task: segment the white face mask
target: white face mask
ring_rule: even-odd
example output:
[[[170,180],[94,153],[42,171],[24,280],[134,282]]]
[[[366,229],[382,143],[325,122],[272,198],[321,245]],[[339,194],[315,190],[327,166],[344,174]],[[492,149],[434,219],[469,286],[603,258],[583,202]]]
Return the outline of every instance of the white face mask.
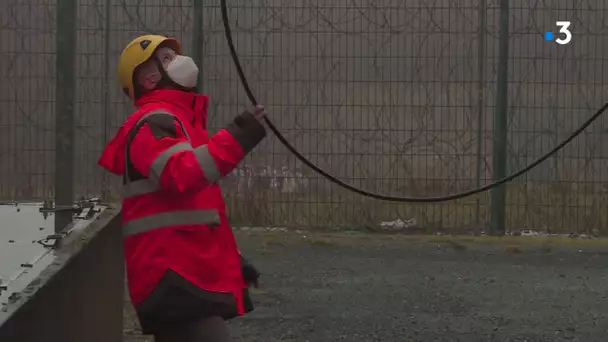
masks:
[[[196,86],[199,70],[192,58],[186,56],[180,55],[176,55],[167,67],[166,70],[167,75],[176,83],[186,88],[192,88]]]

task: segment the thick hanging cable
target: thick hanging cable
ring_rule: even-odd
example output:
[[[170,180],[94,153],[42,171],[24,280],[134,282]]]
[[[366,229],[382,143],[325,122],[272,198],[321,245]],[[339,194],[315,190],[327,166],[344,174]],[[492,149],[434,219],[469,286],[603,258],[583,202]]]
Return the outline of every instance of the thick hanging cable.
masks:
[[[435,197],[403,197],[383,195],[370,192],[352,186],[326,172],[314,164],[305,157],[291,145],[268,118],[264,118],[270,129],[284,146],[302,162],[330,181],[352,192],[368,197],[380,200],[399,202],[424,203],[433,203],[449,201],[458,199],[481,193],[508,182],[526,173],[540,164],[558,152],[579,135],[608,109],[608,103],[606,103],[569,136],[551,150],[524,168],[501,179],[481,187],[453,194]],[[234,65],[243,87],[248,97],[252,104],[257,105],[258,103],[250,87],[239,59],[234,43],[228,16],[227,0],[221,0],[220,3],[225,36]]]

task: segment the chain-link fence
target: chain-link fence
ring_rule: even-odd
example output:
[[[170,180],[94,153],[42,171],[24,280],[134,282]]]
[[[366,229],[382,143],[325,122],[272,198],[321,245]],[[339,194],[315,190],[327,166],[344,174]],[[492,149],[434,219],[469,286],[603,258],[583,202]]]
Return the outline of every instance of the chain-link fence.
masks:
[[[603,81],[608,77],[603,51],[608,35],[605,22],[608,6],[604,0],[572,1],[516,1],[509,8],[508,96],[503,109],[496,106],[497,73],[507,64],[499,62],[500,1],[474,0],[399,1],[343,0],[232,0],[229,5],[236,45],[254,91],[286,138],[317,165],[353,185],[378,193],[427,197],[461,191],[490,182],[500,148],[500,132],[507,132],[506,153],[507,174],[521,168],[556,145],[597,109],[605,101]],[[73,189],[75,196],[100,195],[117,200],[121,180],[105,173],[96,165],[101,149],[132,109],[115,80],[116,60],[125,44],[140,33],[152,32],[179,37],[202,67],[204,93],[211,95],[210,125],[218,129],[248,104],[228,53],[217,1],[103,0],[7,0],[0,2],[1,93],[0,196],[7,200],[51,198],[56,189]],[[347,192],[312,173],[271,136],[223,184],[233,224],[293,227],[419,229],[457,231],[486,229],[492,207],[488,193],[456,201],[437,204],[409,204],[374,201]],[[604,168],[606,163],[605,119],[601,119],[562,151],[531,172],[506,186],[506,202],[492,210],[506,209],[506,227],[511,230],[600,232],[607,223]],[[544,31],[558,31],[556,20],[571,21],[572,41],[563,46],[543,39]],[[506,128],[493,119],[506,112]]]

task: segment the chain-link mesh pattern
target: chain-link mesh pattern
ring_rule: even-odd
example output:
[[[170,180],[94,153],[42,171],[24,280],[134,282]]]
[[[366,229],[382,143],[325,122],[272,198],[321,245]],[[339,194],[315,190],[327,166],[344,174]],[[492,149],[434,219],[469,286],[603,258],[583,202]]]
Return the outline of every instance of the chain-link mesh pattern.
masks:
[[[352,0],[313,1],[265,0],[229,0],[236,45],[255,94],[268,107],[271,119],[300,151],[322,168],[365,190],[395,195],[430,196],[460,191],[491,181],[492,149],[498,42],[498,1],[442,0],[424,2]],[[101,149],[132,109],[115,80],[116,60],[125,44],[140,33],[155,32],[181,38],[188,53],[202,48],[203,91],[211,95],[210,124],[217,130],[248,104],[227,51],[217,1],[204,1],[201,29],[193,26],[192,2],[149,0],[80,0],[78,4],[75,175],[76,196],[99,194],[116,199],[121,181],[103,172],[96,164]],[[564,138],[603,103],[606,76],[603,48],[608,41],[604,19],[608,5],[603,0],[563,1],[519,1],[510,5],[510,32],[508,124],[508,173],[526,165]],[[269,138],[223,184],[233,224],[297,227],[378,228],[382,222],[402,219],[404,226],[433,230],[479,230],[487,224],[490,206],[487,194],[448,203],[425,205],[383,203],[352,195],[328,183],[297,162],[275,138]],[[0,49],[3,59],[0,68],[0,101],[3,113],[0,117],[0,196],[5,199],[38,199],[52,196],[54,158],[54,113],[56,0],[7,0],[0,2]],[[600,231],[608,219],[604,205],[606,155],[605,120],[600,120],[559,154],[507,188],[507,227],[513,230]],[[556,29],[555,20],[571,20],[572,42],[566,46],[543,40],[543,32]],[[192,42],[192,31],[203,29],[203,42]]]

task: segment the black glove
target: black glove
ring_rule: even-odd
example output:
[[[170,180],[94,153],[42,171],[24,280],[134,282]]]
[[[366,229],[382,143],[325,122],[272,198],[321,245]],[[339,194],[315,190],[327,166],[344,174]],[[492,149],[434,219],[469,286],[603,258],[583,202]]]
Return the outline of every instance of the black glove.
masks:
[[[260,277],[261,273],[241,255],[240,257],[241,261],[241,265],[243,276],[244,279],[247,285],[248,286],[254,285],[257,289],[258,285],[258,278]]]
[[[247,154],[261,142],[265,138],[266,134],[265,126],[261,123],[259,118],[255,116],[260,114],[256,112],[245,111],[235,118],[226,128],[230,134],[234,137],[241,146],[244,152]]]

